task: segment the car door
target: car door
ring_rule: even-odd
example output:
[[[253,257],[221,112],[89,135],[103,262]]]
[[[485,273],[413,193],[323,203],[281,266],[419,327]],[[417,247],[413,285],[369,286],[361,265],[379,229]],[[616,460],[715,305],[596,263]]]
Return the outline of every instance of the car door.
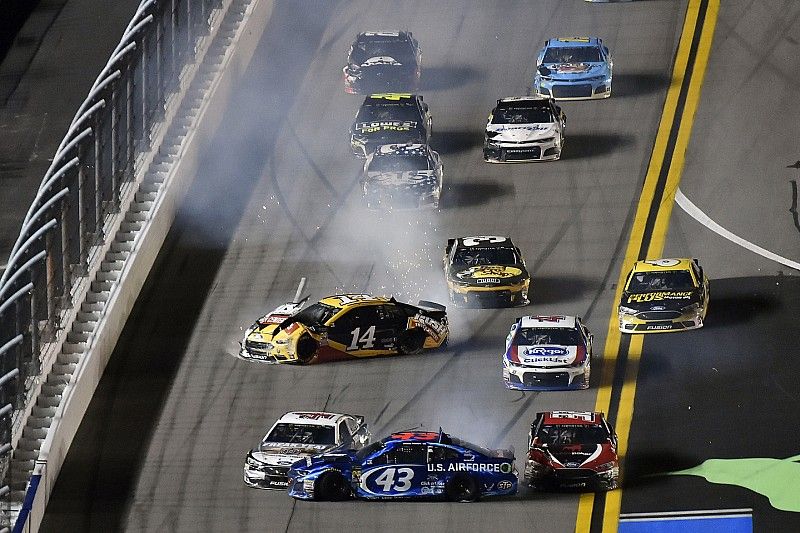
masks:
[[[397,444],[370,459],[362,465],[362,471],[358,490],[360,495],[369,498],[405,498],[421,495],[422,482],[427,478],[427,443],[409,442]]]
[[[460,467],[464,467],[462,455],[455,449],[441,443],[430,443],[428,451],[427,479],[422,481],[420,490],[421,494],[432,495],[440,495],[444,493],[445,487],[448,480],[453,476],[455,472],[461,471]]]
[[[335,343],[333,347],[354,356],[360,356],[373,355],[382,349],[376,343],[376,336],[378,325],[378,317],[375,305],[366,305],[352,308],[337,318],[329,330],[328,339]]]
[[[394,303],[388,303],[376,307],[377,313],[376,346],[383,350],[394,352],[396,351],[400,336],[406,331],[408,324],[408,315]]]

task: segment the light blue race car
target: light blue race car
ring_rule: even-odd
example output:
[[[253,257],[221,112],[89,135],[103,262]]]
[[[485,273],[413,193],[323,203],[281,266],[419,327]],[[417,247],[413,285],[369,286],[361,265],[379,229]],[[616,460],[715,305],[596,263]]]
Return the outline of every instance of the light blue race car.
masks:
[[[607,99],[612,93],[612,76],[613,64],[610,52],[598,37],[571,37],[569,38],[556,38],[546,41],[544,47],[537,56],[537,66],[533,81],[532,91],[536,96],[551,97],[557,100]]]
[[[289,472],[288,494],[294,498],[308,500],[341,500],[353,498],[368,499],[441,499],[464,502],[477,500],[482,497],[512,495],[517,492],[518,479],[512,450],[490,450],[440,432],[404,431],[395,433],[358,451],[317,455],[294,463]]]

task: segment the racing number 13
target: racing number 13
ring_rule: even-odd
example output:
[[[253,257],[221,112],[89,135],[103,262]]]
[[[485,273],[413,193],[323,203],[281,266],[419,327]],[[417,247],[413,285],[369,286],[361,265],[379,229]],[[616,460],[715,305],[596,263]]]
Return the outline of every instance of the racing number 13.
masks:
[[[352,339],[350,344],[346,350],[368,349],[373,347],[374,345],[376,326],[373,325],[369,327],[365,333],[361,336],[361,327],[357,327],[351,331]]]
[[[400,468],[388,468],[379,476],[375,480],[376,484],[380,486],[384,492],[389,492],[393,490],[400,492],[408,491],[411,487],[411,481],[415,475],[411,468]],[[395,474],[397,474],[397,479],[395,479]]]

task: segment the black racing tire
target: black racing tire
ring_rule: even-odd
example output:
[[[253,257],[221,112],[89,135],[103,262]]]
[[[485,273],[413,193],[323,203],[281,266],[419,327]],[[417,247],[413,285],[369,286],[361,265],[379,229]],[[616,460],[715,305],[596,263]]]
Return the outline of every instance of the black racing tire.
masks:
[[[406,331],[400,334],[398,341],[398,352],[403,355],[415,355],[423,352],[426,335],[423,331],[414,329]]]
[[[319,347],[319,342],[306,333],[298,339],[296,348],[297,360],[298,364],[304,365],[309,363],[316,357]]]
[[[448,482],[445,488],[445,493],[448,500],[454,502],[473,502],[478,500],[480,496],[480,492],[477,480],[473,477],[468,475],[457,475]]]
[[[322,501],[342,501],[352,498],[352,492],[343,476],[338,472],[326,472],[316,480],[314,488],[314,499]]]

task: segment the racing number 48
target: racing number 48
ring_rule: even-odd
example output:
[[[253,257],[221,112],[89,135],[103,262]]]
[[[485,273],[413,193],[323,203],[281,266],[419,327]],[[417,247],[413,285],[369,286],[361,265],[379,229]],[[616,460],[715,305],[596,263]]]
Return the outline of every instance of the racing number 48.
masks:
[[[379,476],[375,479],[375,483],[380,486],[383,490],[385,492],[395,491],[402,492],[408,491],[411,487],[411,481],[415,475],[411,468],[402,468],[388,468]],[[395,480],[395,473],[397,477]]]
[[[347,350],[369,349],[373,347],[374,345],[376,326],[373,325],[369,327],[363,335],[361,333],[361,327],[357,327],[353,330],[351,332],[352,337],[350,345],[347,346]]]

